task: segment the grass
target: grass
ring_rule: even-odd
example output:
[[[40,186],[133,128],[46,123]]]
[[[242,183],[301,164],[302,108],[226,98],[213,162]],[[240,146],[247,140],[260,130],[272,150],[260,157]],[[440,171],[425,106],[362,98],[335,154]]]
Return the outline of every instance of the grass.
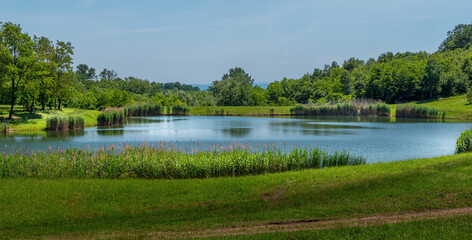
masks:
[[[422,211],[467,207],[472,205],[471,185],[472,154],[462,154],[436,158],[394,162],[298,171],[242,177],[172,180],[124,179],[84,179],[64,178],[54,179],[22,178],[0,178],[0,233],[3,238],[87,238],[144,239],[152,237],[174,236],[198,230],[239,226],[300,219],[332,220],[363,217],[401,212]],[[447,238],[468,239],[470,235],[470,216],[456,218],[423,221],[363,228],[344,228],[328,230],[250,236],[255,238],[295,236],[306,237],[310,234],[328,238],[346,237],[359,238],[410,237],[414,238],[435,237],[434,233]]]
[[[100,113],[97,117],[97,125],[100,126],[108,126],[123,125],[125,121],[125,113],[123,109],[108,109],[103,112]]]
[[[55,110],[35,111],[34,113],[30,113],[22,110],[22,106],[15,106],[14,119],[9,119],[9,125],[10,131],[16,132],[23,131],[29,131],[42,130],[46,129],[47,125],[46,120],[49,116],[56,114],[75,115],[83,117],[85,126],[92,126],[97,125],[97,117],[100,112],[95,110],[86,110],[78,109],[64,108],[61,110]],[[0,105],[0,122],[7,118],[10,107],[5,105]]]
[[[117,178],[180,179],[254,175],[312,168],[316,169],[337,166],[366,164],[365,158],[351,156],[344,152],[337,152],[331,154],[319,149],[295,149],[290,152],[286,152],[267,150],[263,152],[249,152],[245,150],[220,151],[216,149],[212,151],[200,151],[189,153],[178,150],[170,150],[165,146],[152,147],[148,145],[139,147],[135,146],[129,147],[84,150],[76,149],[51,152],[39,152],[24,154],[19,153],[13,154],[0,154],[0,178],[9,177],[70,178]]]
[[[408,239],[471,239],[472,235],[471,231],[472,227],[472,216],[457,216],[459,217],[443,218],[432,220],[417,220],[409,222],[393,224],[383,224],[379,226],[361,227],[351,227],[335,229],[327,229],[312,231],[308,230],[302,231],[276,233],[226,237],[220,239],[309,239],[395,239],[401,240]]]
[[[472,105],[468,103],[465,95],[458,96],[450,97],[446,98],[442,98],[438,100],[430,101],[422,101],[412,102],[408,104],[418,104],[429,108],[433,108],[440,112],[446,112],[446,118],[456,119],[471,120],[472,118],[471,113],[472,115]]]

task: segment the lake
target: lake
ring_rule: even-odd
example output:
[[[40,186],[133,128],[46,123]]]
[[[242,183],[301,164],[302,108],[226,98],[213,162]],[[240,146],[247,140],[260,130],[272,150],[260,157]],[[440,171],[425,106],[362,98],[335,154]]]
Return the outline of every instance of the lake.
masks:
[[[105,128],[93,127],[82,130],[61,132],[50,131],[46,132],[42,131],[4,135],[0,135],[0,152],[20,151],[24,152],[37,150],[60,149],[79,147],[98,147],[114,145],[135,144],[166,142],[170,145],[183,146],[191,146],[201,149],[208,149],[207,145],[243,145],[253,149],[272,148],[290,149],[294,147],[302,148],[307,147],[317,147],[332,152],[336,150],[344,150],[354,155],[360,155],[366,157],[368,162],[381,162],[440,156],[453,154],[455,149],[455,143],[461,132],[468,128],[469,123],[449,123],[421,120],[399,120],[395,122],[389,118],[335,117],[275,118],[262,117],[184,116],[180,117],[162,116],[164,117],[141,117],[131,118],[125,126],[121,127]]]

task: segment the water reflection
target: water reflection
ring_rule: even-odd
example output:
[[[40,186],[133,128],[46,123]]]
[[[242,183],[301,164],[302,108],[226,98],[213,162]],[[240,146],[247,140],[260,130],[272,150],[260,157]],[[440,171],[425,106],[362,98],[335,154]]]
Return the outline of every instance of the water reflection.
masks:
[[[319,147],[329,151],[344,150],[352,154],[365,156],[370,162],[401,160],[439,156],[454,153],[455,142],[461,132],[468,128],[467,123],[444,123],[442,119],[398,119],[384,117],[330,116],[290,117],[285,118],[273,117],[186,116],[179,117],[164,116],[160,117],[140,117],[130,118],[125,126],[119,127],[94,127],[83,130],[65,131],[41,131],[26,133],[14,133],[7,135],[0,135],[0,151],[43,150],[53,148],[67,148],[95,146],[100,147],[120,144],[139,145],[146,142],[152,143],[164,141],[178,144],[183,146],[193,141],[199,141],[199,147],[204,149],[214,143],[222,144],[231,143],[247,143],[264,145],[274,143],[299,147]]]
[[[250,128],[225,128],[227,129],[223,129],[219,130],[225,135],[234,138],[242,138],[247,136],[251,133],[252,129]]]
[[[116,136],[114,135],[123,136],[125,132],[125,130],[124,129],[97,129],[97,134],[103,136]]]

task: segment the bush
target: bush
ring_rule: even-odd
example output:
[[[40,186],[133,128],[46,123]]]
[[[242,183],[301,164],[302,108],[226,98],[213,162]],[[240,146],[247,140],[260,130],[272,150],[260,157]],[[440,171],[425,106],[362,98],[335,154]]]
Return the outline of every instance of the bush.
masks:
[[[456,146],[456,153],[460,153],[471,152],[472,150],[472,128],[461,133],[461,136],[457,139]]]
[[[9,128],[9,124],[6,122],[2,123],[0,123],[0,133],[6,134],[7,132],[8,134]]]
[[[466,95],[468,103],[471,104],[472,104],[472,88],[471,86],[468,90]]]

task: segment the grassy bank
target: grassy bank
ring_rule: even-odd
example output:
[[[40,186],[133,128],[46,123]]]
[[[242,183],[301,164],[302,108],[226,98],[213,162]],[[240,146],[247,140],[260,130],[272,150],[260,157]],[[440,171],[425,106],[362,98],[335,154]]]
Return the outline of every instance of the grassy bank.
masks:
[[[9,124],[9,131],[27,131],[44,130],[47,126],[46,119],[51,116],[57,114],[71,115],[80,116],[84,119],[85,126],[92,126],[97,124],[97,117],[100,112],[95,110],[89,110],[75,109],[65,108],[61,110],[54,110],[36,111],[32,113],[22,111],[22,106],[16,106],[15,108],[14,119],[8,120]],[[3,118],[7,118],[8,116],[9,106],[4,105],[0,105],[0,122],[3,122]]]
[[[288,221],[313,219],[317,221],[346,219],[411,212],[429,211],[433,209],[451,209],[472,206],[471,185],[472,153],[437,158],[332,168],[299,171],[243,177],[173,180],[117,179],[75,179],[71,178],[49,179],[25,178],[0,178],[0,234],[6,238],[28,238],[32,237],[53,238],[130,238],[141,239],[185,236],[198,237],[199,230],[259,225]],[[346,233],[367,238],[378,236],[388,227],[388,232],[421,238],[428,227],[437,228],[430,231],[444,234],[453,231],[449,236],[465,239],[470,230],[470,224],[456,224],[462,221],[470,221],[470,216],[411,222],[395,225],[360,228],[345,228],[317,231],[315,236],[341,236]],[[307,236],[310,232],[283,233],[283,236]],[[250,236],[260,238],[278,236],[273,234]]]

